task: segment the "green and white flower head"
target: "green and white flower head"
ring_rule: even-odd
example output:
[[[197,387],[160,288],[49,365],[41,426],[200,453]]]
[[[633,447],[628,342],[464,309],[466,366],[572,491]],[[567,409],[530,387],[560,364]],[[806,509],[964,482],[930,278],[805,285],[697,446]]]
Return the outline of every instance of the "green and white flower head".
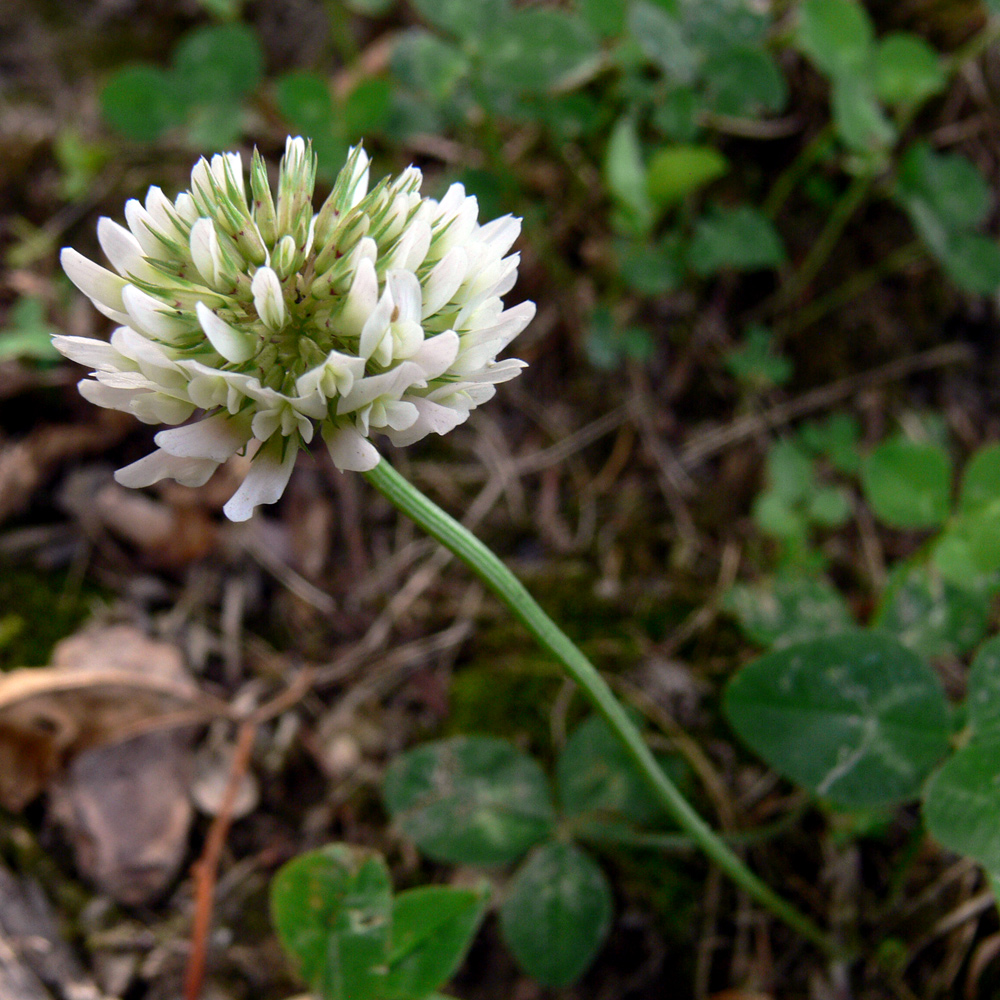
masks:
[[[276,502],[286,487],[298,450],[320,432],[335,464],[342,470],[368,471],[380,460],[370,438],[377,431],[399,446],[454,428],[525,366],[519,359],[495,360],[535,315],[531,301],[505,310],[501,299],[515,284],[520,255],[507,253],[520,232],[520,220],[509,216],[479,225],[477,200],[455,183],[440,201],[420,196],[421,174],[414,166],[369,190],[369,160],[362,148],[354,147],[320,211],[313,210],[316,159],[307,140],[288,138],[274,198],[263,161],[255,150],[247,190],[240,154],[226,153],[199,160],[191,174],[191,188],[171,202],[157,186],[149,189],[144,205],[133,199],[125,205],[126,228],[105,217],[98,224],[98,238],[113,270],[105,269],[68,247],[61,252],[62,268],[99,311],[120,324],[109,341],[57,335],[53,343],[65,356],[93,369],[78,385],[85,398],[98,405],[130,412],[146,423],[180,425],[156,434],[157,451],[116,472],[118,483],[139,488],[169,477],[192,487],[204,483],[221,463],[245,448],[253,455],[250,471],[224,509],[230,520],[246,520],[258,504]]]

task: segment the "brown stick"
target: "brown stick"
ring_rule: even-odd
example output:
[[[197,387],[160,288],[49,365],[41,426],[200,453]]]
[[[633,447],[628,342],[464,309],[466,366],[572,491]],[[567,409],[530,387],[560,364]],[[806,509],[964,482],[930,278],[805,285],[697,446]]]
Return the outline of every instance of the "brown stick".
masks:
[[[215,888],[222,850],[233,820],[233,811],[240,784],[248,768],[258,724],[255,718],[251,718],[241,724],[238,733],[227,785],[220,809],[214,818],[207,834],[202,854],[192,869],[195,885],[195,907],[191,938],[191,945],[185,977],[184,1000],[199,1000],[204,979]]]

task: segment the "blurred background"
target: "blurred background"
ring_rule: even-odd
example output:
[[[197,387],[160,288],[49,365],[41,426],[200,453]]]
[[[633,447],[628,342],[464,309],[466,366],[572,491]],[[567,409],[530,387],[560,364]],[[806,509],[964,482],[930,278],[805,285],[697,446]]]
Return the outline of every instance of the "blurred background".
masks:
[[[492,600],[364,485],[317,453],[301,460],[282,502],[241,527],[219,515],[238,479],[224,468],[199,491],[167,483],[141,493],[117,487],[111,472],[150,451],[153,428],[85,403],[74,388],[82,372],[51,350],[51,332],[105,337],[110,327],[58,270],[62,245],[100,261],[95,224],[156,183],[173,198],[200,154],[257,148],[275,167],[288,134],[312,137],[323,198],[351,145],[363,140],[377,178],[417,163],[433,196],[457,180],[479,199],[481,221],[510,212],[523,218],[521,277],[507,304],[533,298],[539,314],[510,350],[531,366],[456,432],[388,455],[405,474],[500,553],[647,722],[703,812],[725,828],[784,823],[782,838],[752,848],[752,864],[830,923],[888,943],[856,972],[853,996],[990,996],[1000,982],[981,943],[999,939],[974,869],[922,840],[914,816],[813,809],[744,750],[719,715],[721,685],[746,658],[792,632],[802,638],[872,615],[935,659],[947,686],[961,687],[959,660],[996,623],[995,588],[958,595],[926,575],[885,586],[892,569],[919,553],[926,535],[881,520],[858,475],[865,455],[890,438],[934,445],[956,463],[998,434],[997,344],[1000,9],[979,0],[536,0],[176,0],[4,0],[0,27],[0,666],[91,670],[82,700],[55,673],[32,697],[0,691],[0,929],[23,910],[33,933],[59,941],[60,966],[23,966],[39,981],[12,1000],[109,996],[138,1000],[179,997],[193,902],[189,868],[220,808],[236,739],[231,719],[148,733],[120,759],[95,744],[201,696],[248,711],[293,685],[293,695],[259,726],[220,867],[206,998],[280,998],[296,989],[264,916],[267,878],[284,859],[335,838],[385,850],[398,885],[472,877],[426,861],[389,825],[377,791],[388,760],[423,739],[472,732],[505,737],[549,766],[585,711],[557,671]],[[667,983],[686,996],[848,997],[843,982],[694,857],[598,846],[614,885],[617,916],[605,949],[576,986],[548,991],[508,954],[491,919],[453,988],[458,997],[660,998]],[[105,664],[163,665],[164,690],[107,691],[97,676]]]

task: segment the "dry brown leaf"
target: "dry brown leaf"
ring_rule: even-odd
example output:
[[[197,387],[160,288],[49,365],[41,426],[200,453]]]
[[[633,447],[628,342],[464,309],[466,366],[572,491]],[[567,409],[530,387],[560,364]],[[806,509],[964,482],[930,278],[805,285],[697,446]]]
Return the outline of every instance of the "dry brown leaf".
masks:
[[[224,703],[205,694],[183,675],[178,653],[166,644],[152,642],[135,629],[121,626],[74,636],[58,645],[52,667],[19,669],[0,676],[0,804],[16,812],[34,799],[67,760],[91,747],[130,738],[141,732],[198,721],[229,713]],[[168,662],[175,656],[182,672],[175,673]]]

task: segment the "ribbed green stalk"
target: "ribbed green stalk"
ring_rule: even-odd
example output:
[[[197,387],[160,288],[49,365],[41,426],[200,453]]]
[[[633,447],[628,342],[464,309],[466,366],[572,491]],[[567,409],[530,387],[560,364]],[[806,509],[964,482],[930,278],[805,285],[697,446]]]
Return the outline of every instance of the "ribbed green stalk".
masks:
[[[453,553],[479,577],[565,669],[597,711],[604,717],[665,809],[711,860],[757,901],[805,937],[830,953],[835,950],[833,943],[818,926],[756,876],[696,812],[664,772],[618,700],[591,662],[547,615],[505,565],[472,534],[397,473],[384,458],[365,478],[400,510]]]

